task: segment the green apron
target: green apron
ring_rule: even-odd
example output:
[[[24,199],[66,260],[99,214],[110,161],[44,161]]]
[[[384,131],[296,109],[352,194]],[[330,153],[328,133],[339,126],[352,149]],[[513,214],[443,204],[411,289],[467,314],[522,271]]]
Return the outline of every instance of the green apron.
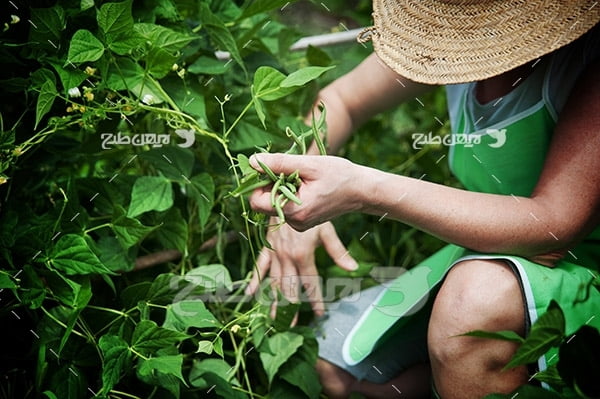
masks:
[[[552,269],[513,255],[476,253],[455,245],[448,245],[388,284],[372,305],[360,317],[357,323],[346,338],[343,347],[343,360],[350,365],[355,365],[364,359],[389,336],[394,334],[411,320],[411,316],[420,310],[428,311],[431,307],[433,297],[450,268],[461,260],[474,259],[506,260],[511,265],[521,284],[525,300],[528,329],[547,308],[551,300],[556,300],[565,313],[567,334],[573,334],[581,325],[588,324],[600,329],[600,292],[592,287],[591,283],[598,275],[600,256],[600,229],[596,229],[590,236],[574,249]],[[480,192],[519,196],[530,196],[540,175],[555,123],[548,108],[543,100],[521,113],[497,125],[478,131],[466,111],[466,89],[462,97],[461,115],[457,117],[456,133],[468,135],[469,140],[454,140],[459,143],[468,143],[450,147],[449,160],[451,169],[467,190]],[[538,360],[537,369],[542,370],[557,361],[556,350],[552,350]]]

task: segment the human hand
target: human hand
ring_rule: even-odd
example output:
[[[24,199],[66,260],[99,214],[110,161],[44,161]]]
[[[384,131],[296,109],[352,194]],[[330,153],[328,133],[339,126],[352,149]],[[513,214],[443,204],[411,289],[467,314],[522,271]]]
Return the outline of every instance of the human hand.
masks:
[[[261,281],[269,271],[272,289],[280,289],[284,297],[291,302],[298,302],[301,288],[303,288],[315,314],[320,317],[325,312],[319,275],[316,268],[314,254],[316,248],[322,245],[333,260],[340,267],[349,271],[356,270],[358,264],[350,255],[338,236],[332,224],[328,222],[309,229],[303,232],[299,232],[284,224],[278,229],[268,233],[267,238],[274,250],[263,248],[259,255],[255,271],[246,290],[247,296],[255,293],[259,287]]]
[[[282,173],[289,175],[297,171],[302,182],[296,194],[302,202],[300,205],[290,202],[283,207],[286,222],[297,231],[304,231],[318,224],[322,223],[342,214],[361,209],[360,197],[356,192],[361,185],[361,176],[358,166],[345,159],[331,156],[290,155],[284,154],[266,154],[262,153],[253,155],[250,159],[250,165],[260,172],[264,172],[258,164],[258,159],[276,175]],[[255,210],[272,216],[276,213],[271,201],[271,186],[267,186],[255,190],[250,198],[250,205]]]

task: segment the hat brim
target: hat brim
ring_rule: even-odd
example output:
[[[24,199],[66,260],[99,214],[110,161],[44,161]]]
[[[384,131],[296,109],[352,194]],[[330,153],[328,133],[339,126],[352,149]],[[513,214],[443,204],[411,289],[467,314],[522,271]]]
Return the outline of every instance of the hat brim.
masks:
[[[377,55],[395,71],[408,79],[427,84],[449,84],[476,81],[498,75],[553,51],[577,39],[600,21],[600,6],[596,1],[582,0],[557,1],[539,0],[492,0],[486,1],[464,0],[443,1],[437,0],[373,0],[374,31],[371,38]]]

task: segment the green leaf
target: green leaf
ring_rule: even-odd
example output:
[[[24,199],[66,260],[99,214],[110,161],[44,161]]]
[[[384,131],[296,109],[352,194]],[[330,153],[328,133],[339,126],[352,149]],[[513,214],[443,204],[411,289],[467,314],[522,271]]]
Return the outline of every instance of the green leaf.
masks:
[[[20,289],[18,292],[18,298],[21,303],[31,309],[38,309],[42,304],[46,297],[46,288],[42,282],[41,278],[35,271],[33,267],[29,265],[25,265],[23,268],[23,273],[19,276],[20,280]]]
[[[112,221],[111,226],[122,246],[127,249],[140,242],[151,232],[157,228],[157,226],[145,226],[137,219],[128,217],[123,214],[121,214]]]
[[[131,31],[126,34],[122,34],[117,36],[108,44],[108,48],[115,53],[119,55],[126,55],[131,54],[139,48],[145,44],[143,37],[142,37],[134,31]]]
[[[186,190],[189,196],[194,199],[195,202],[198,207],[198,214],[200,221],[200,227],[204,228],[209,218],[214,205],[215,185],[211,176],[207,173],[202,173],[191,178],[191,184],[186,185]]]
[[[95,61],[101,58],[104,53],[104,46],[90,31],[83,29],[75,32],[71,40],[68,52],[67,63],[72,63],[77,64],[87,62]]]
[[[280,84],[283,88],[295,87],[302,86],[311,81],[317,78],[325,72],[334,68],[335,66],[322,67],[314,66],[309,66],[296,71],[287,76]]]
[[[228,67],[226,63],[228,62],[205,56],[200,56],[187,68],[187,72],[195,74],[202,74],[219,75],[225,73]]]
[[[302,390],[309,399],[318,399],[321,391],[321,386],[319,382],[319,376],[314,365],[293,356],[290,360],[283,365],[279,376],[286,381]]]
[[[526,340],[516,333],[516,332],[508,330],[506,331],[490,332],[479,330],[475,330],[462,334],[458,336],[468,336],[484,338],[493,339],[522,343]]]
[[[163,177],[153,176],[143,176],[138,178],[135,182],[132,190],[131,199],[127,215],[129,217],[134,217],[149,211],[163,211],[172,207],[173,203],[173,194],[170,180]]]
[[[45,114],[49,112],[52,106],[57,95],[58,95],[54,82],[47,80],[42,86],[38,98],[36,108],[36,116],[35,127],[36,129],[39,123]]]
[[[60,63],[51,62],[51,64],[60,78],[65,96],[68,96],[68,89],[79,86],[88,76],[83,72],[78,69],[75,69],[71,66],[67,66],[63,67]]]
[[[95,249],[95,253],[97,253],[100,260],[106,267],[112,271],[117,272],[131,271],[135,265],[135,259],[122,245],[117,238],[110,236],[103,236],[96,242]]]
[[[184,332],[191,327],[202,328],[215,327],[221,325],[209,310],[207,309],[202,301],[198,299],[199,300],[185,300],[168,305],[167,306],[165,320],[162,327]]]
[[[239,20],[244,19],[257,14],[272,10],[276,8],[281,8],[291,2],[287,0],[247,0],[243,7],[243,12],[238,19]]]
[[[190,371],[189,378],[190,384],[196,388],[207,389],[211,387],[210,382],[214,383],[214,381],[210,381],[208,377],[211,374],[219,378],[227,384],[227,386],[231,387],[229,381],[233,378],[232,368],[225,360],[216,358],[209,358],[201,361],[195,361]],[[237,385],[237,381],[234,379],[233,383]]]
[[[97,14],[97,21],[101,31],[104,35],[107,44],[111,43],[123,36],[127,35],[132,31],[134,23],[131,11],[132,0],[127,0],[119,3],[107,3],[103,4]]]
[[[83,11],[88,9],[94,6],[94,0],[80,0],[80,9]]]
[[[245,66],[241,57],[239,49],[233,36],[229,30],[225,25],[210,9],[206,3],[202,2],[200,5],[199,15],[204,28],[212,40],[219,46],[221,50],[225,50],[229,52],[232,58],[245,70]]]
[[[182,374],[183,357],[182,353],[177,355],[161,356],[145,359],[139,359],[137,370],[138,374],[142,379],[146,379],[156,373],[170,375],[175,377],[185,384]]]
[[[258,98],[266,101],[270,101],[278,99],[293,92],[297,89],[292,87],[284,88],[281,87],[281,81],[282,83],[287,76],[272,67],[262,66],[256,70],[253,81],[254,98]]]
[[[17,288],[17,286],[13,280],[11,276],[4,271],[0,271],[0,289],[12,289]]]
[[[131,369],[132,361],[132,354],[127,343],[123,339],[118,336],[106,334],[100,338],[98,345],[103,354],[102,373],[102,384],[103,382],[102,392],[107,393],[118,383],[122,375]]]
[[[277,135],[255,125],[242,120],[237,125],[235,130],[230,137],[229,148],[233,151],[238,151],[254,149],[258,147],[265,147],[270,143],[275,145],[278,144],[289,144],[288,140],[283,138],[281,135]]]
[[[113,273],[102,264],[94,252],[92,251],[83,237],[75,234],[68,234],[61,237],[52,249],[49,255],[49,260],[55,268],[64,272],[68,275],[85,274],[100,274]]]
[[[69,278],[65,277],[59,273],[52,271],[46,277],[47,284],[51,289],[54,297],[66,305],[73,308],[82,309],[87,305],[92,296],[91,286],[89,276],[85,276]]]
[[[530,332],[525,341],[518,349],[509,363],[504,368],[504,370],[521,365],[525,365],[537,361],[538,358],[547,352],[550,348],[559,344],[564,337],[565,329],[565,319],[562,311],[556,302],[552,301],[547,311],[539,317],[532,327]]]
[[[213,264],[209,265],[205,265],[197,267],[191,270],[184,276],[185,280],[190,282],[197,286],[204,288],[208,292],[225,291],[225,293],[231,292],[233,289],[233,283],[228,269],[224,266],[220,264]]]
[[[147,161],[163,175],[170,180],[182,183],[188,181],[192,173],[194,162],[194,154],[190,149],[177,146],[164,146],[166,147],[154,148],[140,154],[140,158]]]
[[[187,221],[182,217],[181,212],[178,207],[172,207],[166,214],[162,215],[160,228],[157,229],[154,235],[159,241],[162,246],[167,249],[177,249],[183,254],[187,254],[188,228]]]
[[[146,23],[135,23],[134,29],[146,42],[150,42],[152,47],[156,48],[160,48],[172,54],[179,52],[193,40],[193,37],[173,30],[163,26]]]
[[[303,344],[303,337],[299,335],[288,331],[284,332],[278,333],[268,338],[268,345],[272,353],[260,352],[260,358],[270,383],[272,382],[279,369],[296,351]]]
[[[278,303],[277,308],[277,312],[276,317],[273,323],[273,327],[278,331],[285,331],[289,329],[295,316],[300,308],[300,303],[288,303],[284,305],[285,301],[284,302],[285,298],[281,297],[282,301]]]
[[[86,396],[85,391],[89,385],[86,380],[85,374],[81,369],[71,362],[63,363],[55,369],[49,372],[50,376],[48,383],[49,386],[53,387],[53,393],[59,398],[80,398]]]
[[[158,350],[162,348],[177,344],[188,337],[188,335],[178,331],[157,326],[157,324],[150,320],[142,320],[135,328],[131,341],[131,347],[138,352],[148,357]]]
[[[49,8],[34,8],[30,9],[31,14],[30,18],[31,22],[29,40],[39,47],[55,53],[60,43],[61,32],[65,29],[66,16],[63,8],[59,4]]]
[[[314,66],[318,66],[325,67],[330,65],[332,61],[331,57],[327,53],[321,49],[315,46],[309,45],[306,51],[306,58],[309,63]]]
[[[198,343],[198,348],[195,353],[204,353],[209,355],[212,354],[214,347],[212,341],[208,340],[203,340]]]
[[[559,391],[565,387],[566,385],[559,373],[557,366],[557,364],[552,364],[554,365],[549,366],[546,370],[538,372],[534,374],[534,378],[540,382],[544,382],[551,386],[555,390]]]
[[[56,84],[56,78],[54,73],[50,69],[44,68],[40,68],[31,73],[30,79],[31,83],[31,88],[36,89],[40,89],[47,81],[51,81],[52,83]]]

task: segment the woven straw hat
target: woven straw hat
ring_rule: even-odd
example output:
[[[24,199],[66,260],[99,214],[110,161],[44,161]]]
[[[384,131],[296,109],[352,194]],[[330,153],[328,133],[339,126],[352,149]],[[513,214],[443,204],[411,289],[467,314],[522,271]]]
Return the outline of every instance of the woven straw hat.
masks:
[[[357,39],[362,42],[372,40],[377,54],[385,63],[402,76],[418,82],[433,84],[448,84],[481,80],[500,74],[544,55],[575,40],[600,21],[600,4],[594,0],[373,0],[373,12],[374,26],[363,31]]]

